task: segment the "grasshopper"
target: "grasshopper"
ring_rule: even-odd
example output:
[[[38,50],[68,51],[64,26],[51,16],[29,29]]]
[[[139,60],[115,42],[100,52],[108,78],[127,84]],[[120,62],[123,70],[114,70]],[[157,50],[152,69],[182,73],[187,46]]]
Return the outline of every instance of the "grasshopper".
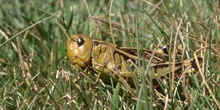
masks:
[[[67,56],[72,65],[77,68],[85,71],[89,73],[97,73],[104,72],[115,76],[119,75],[126,78],[130,78],[135,75],[132,73],[138,69],[134,66],[136,65],[138,60],[145,62],[148,64],[153,51],[149,50],[139,50],[139,52],[136,48],[130,47],[118,47],[112,43],[106,42],[100,40],[92,39],[91,37],[84,35],[73,35],[68,39],[67,44]],[[173,64],[170,62],[165,62],[164,59],[169,59],[169,55],[165,52],[161,52],[165,50],[157,49],[150,64],[150,68],[148,72],[148,76],[153,79],[157,78],[158,77],[164,77],[168,75],[172,70],[171,71],[169,67]],[[194,59],[193,58],[191,59],[187,59],[180,62],[175,62],[175,66],[174,71],[176,75],[175,76],[179,75],[184,71],[190,72],[195,71],[197,70],[197,66]],[[200,62],[203,59],[199,58],[198,58]],[[140,57],[138,59],[138,55],[139,53]]]

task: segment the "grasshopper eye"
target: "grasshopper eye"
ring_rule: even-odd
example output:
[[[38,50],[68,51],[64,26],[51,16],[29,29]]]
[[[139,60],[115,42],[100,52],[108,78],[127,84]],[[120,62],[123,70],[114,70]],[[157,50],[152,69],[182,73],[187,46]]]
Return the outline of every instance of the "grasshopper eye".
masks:
[[[168,47],[167,46],[163,46],[162,49],[165,54],[168,54]]]
[[[77,40],[77,44],[79,47],[83,45],[85,41],[84,40],[83,38],[79,37]]]

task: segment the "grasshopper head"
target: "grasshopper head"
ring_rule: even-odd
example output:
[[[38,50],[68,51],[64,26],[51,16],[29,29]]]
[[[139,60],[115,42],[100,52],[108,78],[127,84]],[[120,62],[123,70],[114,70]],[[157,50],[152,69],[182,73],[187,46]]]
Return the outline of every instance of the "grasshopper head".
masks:
[[[87,69],[85,68],[89,66],[87,65],[90,65],[91,61],[91,55],[93,44],[92,39],[90,37],[83,35],[73,35],[68,39],[67,44],[67,56],[73,66],[74,66],[79,69]]]

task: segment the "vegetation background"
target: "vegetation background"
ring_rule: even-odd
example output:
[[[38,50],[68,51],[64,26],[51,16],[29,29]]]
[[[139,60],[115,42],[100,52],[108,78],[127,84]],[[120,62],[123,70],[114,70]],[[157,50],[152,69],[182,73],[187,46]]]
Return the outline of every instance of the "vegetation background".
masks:
[[[220,109],[220,68],[219,63],[220,21],[220,2],[217,0],[100,0],[64,0],[0,0],[0,99],[0,109],[196,109]],[[187,97],[184,101],[180,99],[181,92],[176,93],[170,92],[165,95],[160,95],[152,87],[145,89],[138,87],[132,88],[135,98],[123,85],[117,84],[117,86],[107,85],[101,82],[94,87],[90,86],[94,83],[94,75],[82,75],[81,71],[72,68],[66,56],[66,44],[67,38],[59,25],[63,20],[66,24],[66,29],[72,34],[85,34],[95,38],[114,43],[120,46],[129,46],[145,48],[162,47],[160,46],[171,44],[178,40],[178,44],[186,45],[186,50],[185,58],[192,58],[196,55],[204,58],[205,64],[197,74],[188,75],[193,80],[191,85],[183,85]]]

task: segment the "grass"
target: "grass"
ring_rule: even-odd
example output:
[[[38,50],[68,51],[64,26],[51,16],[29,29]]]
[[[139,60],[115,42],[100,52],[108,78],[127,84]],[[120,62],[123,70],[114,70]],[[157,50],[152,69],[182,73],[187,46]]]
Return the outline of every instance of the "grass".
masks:
[[[220,109],[220,92],[219,46],[220,39],[219,28],[219,2],[212,0],[203,1],[201,0],[196,1],[186,0],[169,0],[165,1],[159,0],[137,1],[139,0],[92,1],[85,0],[65,1],[42,0],[32,1],[9,1],[3,0],[0,4],[5,4],[0,6],[0,105],[0,109],[196,109]],[[67,25],[67,29],[70,34],[85,34],[95,38],[114,43],[120,46],[132,46],[140,49],[145,48],[151,49],[155,47],[172,44],[180,44],[185,45],[186,49],[183,59],[192,58],[196,56],[204,57],[205,65],[197,74],[187,74],[186,80],[191,80],[191,84],[180,82],[181,87],[176,94],[169,89],[171,86],[171,79],[166,86],[161,86],[169,93],[161,96],[156,90],[151,87],[147,88],[144,86],[136,86],[130,90],[125,85],[118,83],[115,87],[111,84],[106,84],[101,81],[95,86],[93,86],[95,77],[93,74],[88,75],[79,70],[71,68],[71,65],[66,57],[66,44],[67,38],[57,23],[64,20]],[[181,98],[182,93],[187,97],[185,103]],[[140,68],[146,64],[139,63],[138,67]]]

